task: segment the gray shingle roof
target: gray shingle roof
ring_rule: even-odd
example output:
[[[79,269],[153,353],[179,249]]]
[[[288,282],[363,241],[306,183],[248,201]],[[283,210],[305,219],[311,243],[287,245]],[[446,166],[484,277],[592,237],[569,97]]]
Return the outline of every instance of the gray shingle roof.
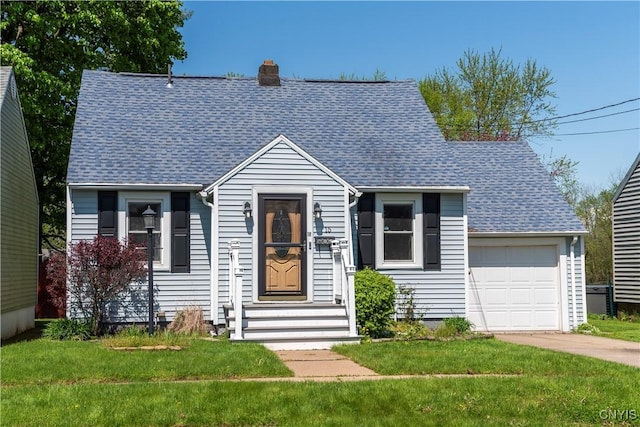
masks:
[[[352,185],[388,186],[443,185],[462,185],[458,171],[439,130],[427,108],[414,81],[351,83],[332,81],[310,81],[282,79],[281,87],[260,87],[255,79],[174,77],[174,88],[166,88],[166,76],[154,76],[85,71],[79,97],[67,178],[69,183],[95,183],[210,184],[281,133]]]
[[[464,170],[465,181],[471,188],[468,198],[468,220],[471,231],[482,232],[538,232],[542,233],[562,231],[585,231],[584,227],[563,197],[537,156],[526,142],[486,142],[453,142],[447,143],[453,150],[457,162]]]
[[[281,134],[285,136],[355,187],[416,186],[470,186],[472,190],[468,200],[469,226],[480,232],[544,232],[579,231],[584,229],[553,183],[527,143],[446,143],[426,106],[414,81],[356,83],[283,79],[281,87],[260,87],[255,78],[220,78],[174,77],[174,87],[166,88],[166,76],[157,76],[85,71],[79,96],[67,177],[68,183],[149,184],[210,184]]]

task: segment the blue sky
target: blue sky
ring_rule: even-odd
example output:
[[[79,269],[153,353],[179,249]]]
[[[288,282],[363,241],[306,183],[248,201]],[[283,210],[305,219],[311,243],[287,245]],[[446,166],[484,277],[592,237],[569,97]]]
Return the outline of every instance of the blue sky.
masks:
[[[454,69],[456,62],[468,48],[482,53],[502,48],[502,56],[523,64],[529,58],[550,69],[556,83],[552,86],[558,97],[554,101],[558,116],[585,111],[640,97],[640,2],[284,2],[243,2],[187,1],[184,7],[194,13],[181,30],[188,54],[187,60],[174,64],[175,74],[198,75],[223,75],[231,71],[252,78],[264,59],[273,59],[280,67],[280,76],[302,78],[338,78],[341,74],[371,76],[378,69],[391,79],[421,79],[444,67]],[[578,163],[578,177],[582,184],[595,188],[604,188],[624,175],[640,151],[640,130],[568,136],[563,134],[607,131],[640,127],[640,111],[634,111],[604,118],[559,125],[553,138],[530,139],[531,146],[540,155],[567,156]],[[565,119],[580,119],[640,108],[640,101],[634,101],[620,106]]]

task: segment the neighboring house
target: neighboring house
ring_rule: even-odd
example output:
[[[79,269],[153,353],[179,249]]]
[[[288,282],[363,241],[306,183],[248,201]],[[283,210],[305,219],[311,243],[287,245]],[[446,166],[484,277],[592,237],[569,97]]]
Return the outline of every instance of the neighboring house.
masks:
[[[36,183],[33,170],[29,145],[14,75],[12,68],[2,66],[0,70],[1,134],[1,146],[0,227],[0,279],[1,333],[3,339],[34,327],[35,308],[37,296],[39,231],[39,207]]]
[[[618,310],[626,311],[630,313],[640,312],[640,154],[638,154],[615,194],[613,200],[613,214],[612,218],[613,236],[614,300],[618,306]]]
[[[277,66],[265,61],[257,78],[175,77],[168,82],[166,76],[85,71],[80,92],[68,172],[68,242],[94,238],[97,233],[125,238],[140,233],[140,214],[149,205],[159,214],[160,226],[156,231],[155,306],[171,321],[176,312],[189,304],[203,307],[207,320],[230,328],[232,340],[257,340],[276,348],[326,347],[333,343],[358,340],[354,314],[353,275],[355,268],[371,267],[414,289],[418,307],[428,322],[454,316],[470,317],[478,329],[495,331],[534,330],[568,331],[585,321],[583,236],[585,231],[526,142],[446,143],[413,81],[358,82],[280,79]],[[143,306],[135,317],[114,306],[114,320],[146,321],[146,312]]]

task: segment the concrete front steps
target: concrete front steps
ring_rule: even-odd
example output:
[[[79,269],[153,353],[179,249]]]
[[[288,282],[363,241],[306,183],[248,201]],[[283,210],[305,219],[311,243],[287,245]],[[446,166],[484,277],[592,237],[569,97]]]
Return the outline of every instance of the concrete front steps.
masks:
[[[256,342],[261,343],[271,350],[291,350],[328,349],[337,344],[350,343],[360,343],[361,336],[350,337],[348,320],[344,306],[328,303],[254,303],[243,306],[243,340],[234,339],[235,327],[235,315],[233,307],[225,305],[225,318],[232,342]]]

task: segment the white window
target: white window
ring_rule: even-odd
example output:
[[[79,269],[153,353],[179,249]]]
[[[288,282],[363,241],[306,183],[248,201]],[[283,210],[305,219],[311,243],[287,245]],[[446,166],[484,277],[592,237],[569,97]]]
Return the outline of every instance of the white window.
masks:
[[[376,266],[380,268],[417,268],[422,266],[422,194],[376,194]]]
[[[149,207],[156,212],[155,227],[152,232],[154,245],[154,268],[165,269],[170,269],[170,198],[169,193],[127,192],[119,192],[119,223],[125,226],[119,228],[119,238],[135,242],[146,249],[148,237],[142,213]]]

